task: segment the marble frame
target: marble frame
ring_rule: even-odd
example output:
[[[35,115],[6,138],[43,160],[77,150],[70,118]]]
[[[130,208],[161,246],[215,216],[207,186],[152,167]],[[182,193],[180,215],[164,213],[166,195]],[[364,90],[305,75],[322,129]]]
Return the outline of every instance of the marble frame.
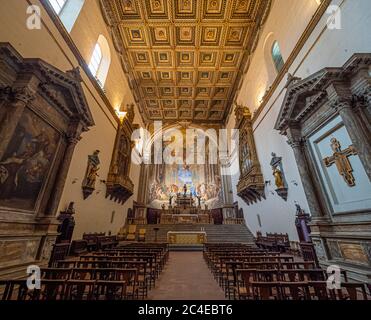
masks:
[[[41,131],[37,124],[43,123],[51,128],[58,138],[58,144],[42,187],[38,195],[37,205],[27,210],[18,207],[0,206],[0,277],[1,279],[4,263],[7,267],[6,271],[8,275],[24,263],[42,265],[48,261],[52,248],[58,234],[57,230],[59,223],[56,217],[58,207],[76,144],[81,139],[81,134],[94,124],[81,84],[82,80],[78,68],[65,72],[57,69],[51,65],[40,59],[24,58],[8,43],[0,43],[0,137],[0,160],[6,155],[7,149],[14,135],[20,131],[19,126],[22,116],[29,112],[40,122],[34,123],[34,132]],[[23,240],[34,238],[32,247]],[[25,162],[33,157],[26,153],[23,157]],[[27,258],[23,255],[27,251]]]
[[[334,238],[338,243],[350,241],[355,244],[353,248],[369,248],[371,244],[371,208],[363,210],[349,210],[345,212],[334,214],[323,187],[320,174],[309,145],[311,135],[320,130],[333,119],[339,117],[346,130],[369,180],[371,179],[371,143],[369,138],[371,134],[371,76],[369,71],[371,66],[371,53],[355,54],[340,68],[326,68],[304,79],[297,78],[290,75],[286,86],[287,90],[275,127],[282,135],[287,136],[287,141],[292,148],[295,157],[312,218],[311,227],[311,239],[316,244],[321,244],[320,257],[319,255],[320,264],[324,267],[335,263],[348,272],[349,277],[355,280],[368,282],[370,273],[356,261],[350,261],[338,251],[334,245]],[[371,260],[368,254],[368,266],[371,266]],[[354,252],[354,258],[360,255]]]

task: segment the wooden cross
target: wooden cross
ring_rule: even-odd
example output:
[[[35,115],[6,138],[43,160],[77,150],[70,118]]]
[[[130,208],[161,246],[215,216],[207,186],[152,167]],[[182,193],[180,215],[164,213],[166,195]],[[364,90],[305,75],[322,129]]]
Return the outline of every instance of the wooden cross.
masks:
[[[339,173],[344,179],[349,187],[355,186],[355,179],[352,173],[353,171],[352,167],[348,158],[348,157],[352,155],[356,155],[357,153],[356,149],[351,144],[346,150],[341,150],[341,146],[339,141],[335,138],[331,138],[331,147],[334,152],[332,156],[324,158],[323,161],[326,167],[331,167],[334,162],[336,166]]]

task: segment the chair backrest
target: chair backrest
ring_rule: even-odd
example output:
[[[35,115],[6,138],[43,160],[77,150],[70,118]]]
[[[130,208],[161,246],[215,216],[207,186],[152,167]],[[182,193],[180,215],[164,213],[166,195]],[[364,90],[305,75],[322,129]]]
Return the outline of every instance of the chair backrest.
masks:
[[[341,289],[337,291],[337,297],[341,300],[368,300],[367,292],[366,291],[365,284],[361,283],[349,283],[346,282],[341,284]]]
[[[146,229],[142,228],[140,229],[139,230],[139,234],[141,235],[145,235],[146,233]]]
[[[93,280],[67,280],[65,288],[64,299],[69,300],[92,300],[93,298],[94,289],[95,281]]]
[[[46,279],[53,280],[51,279],[58,280],[68,280],[70,277],[72,270],[72,268],[45,268],[41,269],[41,277],[42,279]]]

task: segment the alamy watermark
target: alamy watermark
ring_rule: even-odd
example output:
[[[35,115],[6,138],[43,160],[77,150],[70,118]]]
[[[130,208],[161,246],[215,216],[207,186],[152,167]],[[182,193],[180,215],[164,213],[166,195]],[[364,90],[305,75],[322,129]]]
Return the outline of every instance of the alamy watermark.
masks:
[[[27,271],[26,271],[28,275],[26,283],[27,283],[27,288],[30,290],[40,290],[41,288],[41,271],[39,266],[35,265],[31,265],[27,267]]]
[[[166,164],[171,165],[176,164],[180,165],[185,164],[189,165],[194,164],[200,165],[211,164],[219,164],[230,167],[224,174],[238,174],[238,167],[231,164],[238,163],[239,129],[209,129],[205,130],[198,128],[189,128],[184,131],[178,128],[171,128],[163,129],[162,121],[154,121],[154,133],[152,134],[144,128],[135,129],[130,139],[135,143],[135,147],[132,152],[131,159],[134,164]]]
[[[26,10],[26,13],[28,16],[26,20],[26,25],[29,30],[40,30],[41,28],[41,10],[39,6],[35,5],[30,5],[32,6],[28,6]]]
[[[329,15],[326,22],[328,30],[341,30],[342,28],[342,16],[340,7],[336,5],[329,5],[326,11],[326,14]]]
[[[341,270],[339,266],[337,265],[329,265],[326,271],[328,276],[328,277],[326,281],[327,287],[327,289],[331,290],[335,289],[340,290],[341,288]]]

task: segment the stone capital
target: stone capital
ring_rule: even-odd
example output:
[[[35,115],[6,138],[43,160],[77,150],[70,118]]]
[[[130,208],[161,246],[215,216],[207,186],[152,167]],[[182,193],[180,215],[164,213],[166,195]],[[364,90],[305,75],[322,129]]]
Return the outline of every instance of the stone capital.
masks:
[[[11,95],[11,100],[16,103],[21,102],[25,104],[27,104],[34,100],[36,97],[36,92],[30,88],[26,86],[24,87],[20,87],[12,88],[11,90],[10,97]]]
[[[347,108],[352,108],[352,96],[348,96],[350,97],[337,97],[331,100],[330,103],[330,107],[334,108],[337,112],[341,112],[343,110]]]

